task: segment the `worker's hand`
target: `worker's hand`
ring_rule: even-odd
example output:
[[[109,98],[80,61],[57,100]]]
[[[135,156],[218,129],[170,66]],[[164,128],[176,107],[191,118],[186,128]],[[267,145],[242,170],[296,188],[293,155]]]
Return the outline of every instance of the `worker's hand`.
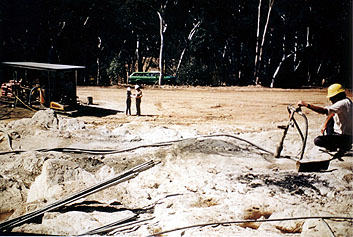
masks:
[[[297,104],[300,108],[302,106],[307,107],[308,104],[304,101],[300,100]]]
[[[323,136],[326,130],[326,124],[324,124],[321,129],[321,134],[322,132]]]

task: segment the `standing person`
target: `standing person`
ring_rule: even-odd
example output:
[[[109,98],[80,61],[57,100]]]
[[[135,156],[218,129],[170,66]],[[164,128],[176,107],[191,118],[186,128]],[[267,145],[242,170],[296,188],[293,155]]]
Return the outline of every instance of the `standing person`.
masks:
[[[126,115],[131,115],[131,94],[132,96],[131,92],[131,88],[129,86],[127,89],[126,107]]]
[[[139,116],[141,115],[141,106],[140,108],[141,104],[142,92],[139,85],[136,85],[135,88],[136,92],[135,96],[136,102],[136,108],[137,112],[136,115]]]
[[[317,137],[314,141],[315,145],[325,148],[330,151],[335,151],[339,148],[339,153],[343,155],[346,151],[351,149],[352,145],[352,116],[353,108],[352,101],[346,97],[345,89],[339,84],[333,84],[328,87],[328,92],[327,97],[331,101],[332,105],[324,107],[309,104],[304,101],[299,101],[297,105],[306,107],[318,113],[327,115],[325,122],[321,130],[322,135]]]

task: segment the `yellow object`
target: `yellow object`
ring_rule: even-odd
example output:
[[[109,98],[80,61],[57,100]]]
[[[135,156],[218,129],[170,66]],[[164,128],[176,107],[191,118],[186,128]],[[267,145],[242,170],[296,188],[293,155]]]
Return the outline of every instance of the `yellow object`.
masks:
[[[327,98],[329,98],[333,97],[338,94],[342,92],[346,92],[345,91],[341,84],[335,83],[328,87],[328,91]]]
[[[65,110],[64,105],[62,105],[56,102],[50,102],[50,108],[60,110],[64,110],[64,108]]]

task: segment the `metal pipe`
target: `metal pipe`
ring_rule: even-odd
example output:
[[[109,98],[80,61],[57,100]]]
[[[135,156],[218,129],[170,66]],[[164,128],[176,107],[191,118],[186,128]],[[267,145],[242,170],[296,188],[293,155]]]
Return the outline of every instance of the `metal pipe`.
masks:
[[[303,158],[307,141],[308,131],[308,120],[305,114],[302,112],[300,107],[296,108],[295,109],[292,105],[288,105],[288,111],[292,111],[292,112],[296,113],[304,118],[305,124],[305,132],[304,136],[299,126],[294,117],[292,119],[295,126],[302,139],[302,147],[300,156],[299,160],[301,160]]]
[[[115,222],[111,223],[108,224],[97,228],[84,233],[79,235],[79,236],[88,235],[94,235],[107,232],[115,229],[119,227],[119,225],[124,224],[127,222],[128,222],[137,218],[138,215],[136,214],[132,215],[134,216],[130,216],[119,220]]]
[[[4,222],[0,224],[0,232],[10,231],[11,229],[24,223],[31,219],[32,219],[49,211],[51,211],[72,202],[107,188],[120,183],[128,180],[137,176],[141,172],[146,170],[152,167],[156,164],[153,160],[141,164],[113,178],[93,186],[74,194],[59,201],[53,203],[45,207],[27,214],[21,216]]]
[[[284,129],[284,131],[281,139],[279,145],[278,145],[274,154],[275,159],[276,158],[279,158],[280,156],[281,151],[282,153],[284,140],[287,134],[289,127],[291,126],[294,115],[295,112],[293,111],[290,112],[290,117],[289,121],[287,125]]]
[[[302,146],[299,160],[301,160],[303,158],[305,150],[307,140],[308,132],[308,122],[307,118],[304,113],[303,114],[300,108],[301,107],[296,108],[291,105],[289,105],[288,104],[287,109],[290,114],[290,118],[288,123],[286,127],[285,128],[283,135],[279,144],[277,148],[274,156],[277,158],[281,157],[280,156],[281,150],[282,152],[284,140],[290,125],[294,124],[302,140]],[[303,134],[294,116],[295,114],[296,113],[303,117],[305,122],[305,134]]]

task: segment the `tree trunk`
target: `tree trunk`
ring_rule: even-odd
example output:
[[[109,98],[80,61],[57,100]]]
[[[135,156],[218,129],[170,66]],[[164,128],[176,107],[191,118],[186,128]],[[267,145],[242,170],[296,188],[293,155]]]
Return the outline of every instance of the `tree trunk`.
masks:
[[[298,32],[296,30],[294,38],[294,50],[293,65],[294,69],[293,69],[295,72],[298,67],[300,63],[300,60],[297,64],[297,60],[298,46],[298,35],[297,37]]]
[[[290,54],[286,56],[285,56],[284,52],[283,55],[282,59],[279,63],[272,77],[272,81],[270,87],[273,88],[274,86],[275,80],[278,73],[280,69],[283,62],[293,54]]]
[[[97,85],[100,85],[101,81],[100,68],[100,60],[101,44],[102,42],[100,37],[98,37],[98,49],[97,64]]]
[[[254,69],[254,81],[256,85],[258,81],[258,77],[257,73],[258,71],[257,69],[258,65],[259,49],[259,45],[260,37],[259,39],[260,31],[260,24],[261,12],[261,8],[262,0],[259,0],[258,11],[257,27],[256,38],[255,58]]]
[[[243,57],[244,51],[243,53],[244,44],[242,41],[240,44],[240,54],[238,66],[238,71],[237,76],[239,81],[241,80],[242,76],[243,63],[243,59],[244,55]]]
[[[136,64],[135,67],[136,69],[137,67],[137,71],[141,71],[140,55],[139,51],[140,45],[139,37],[137,35],[136,48],[135,53],[136,61],[137,66]]]
[[[186,47],[185,47],[182,52],[180,56],[178,64],[176,70],[176,74],[178,74],[179,69],[184,55],[186,50]]]
[[[274,0],[269,0],[269,8],[268,10],[266,22],[264,27],[262,39],[259,52],[259,57],[257,63],[256,70],[256,85],[260,84],[259,75],[260,66],[262,62],[263,46],[264,46],[265,38],[267,31],[268,26],[271,12],[273,4],[274,4]]]
[[[187,43],[187,44],[188,46],[188,44],[192,39],[192,38],[196,31],[199,26],[200,26],[201,22],[200,20],[198,23],[194,25],[194,26],[190,32],[188,36]],[[187,48],[187,46],[183,49],[183,50],[180,57],[176,70],[176,74],[178,74],[179,69],[184,55]]]
[[[164,34],[166,30],[167,26],[165,23],[161,13],[157,11],[158,17],[159,15],[160,25],[160,45],[159,62],[160,73],[159,80],[159,85],[163,84],[162,83],[162,79],[164,75],[164,60],[163,56],[164,38]]]

